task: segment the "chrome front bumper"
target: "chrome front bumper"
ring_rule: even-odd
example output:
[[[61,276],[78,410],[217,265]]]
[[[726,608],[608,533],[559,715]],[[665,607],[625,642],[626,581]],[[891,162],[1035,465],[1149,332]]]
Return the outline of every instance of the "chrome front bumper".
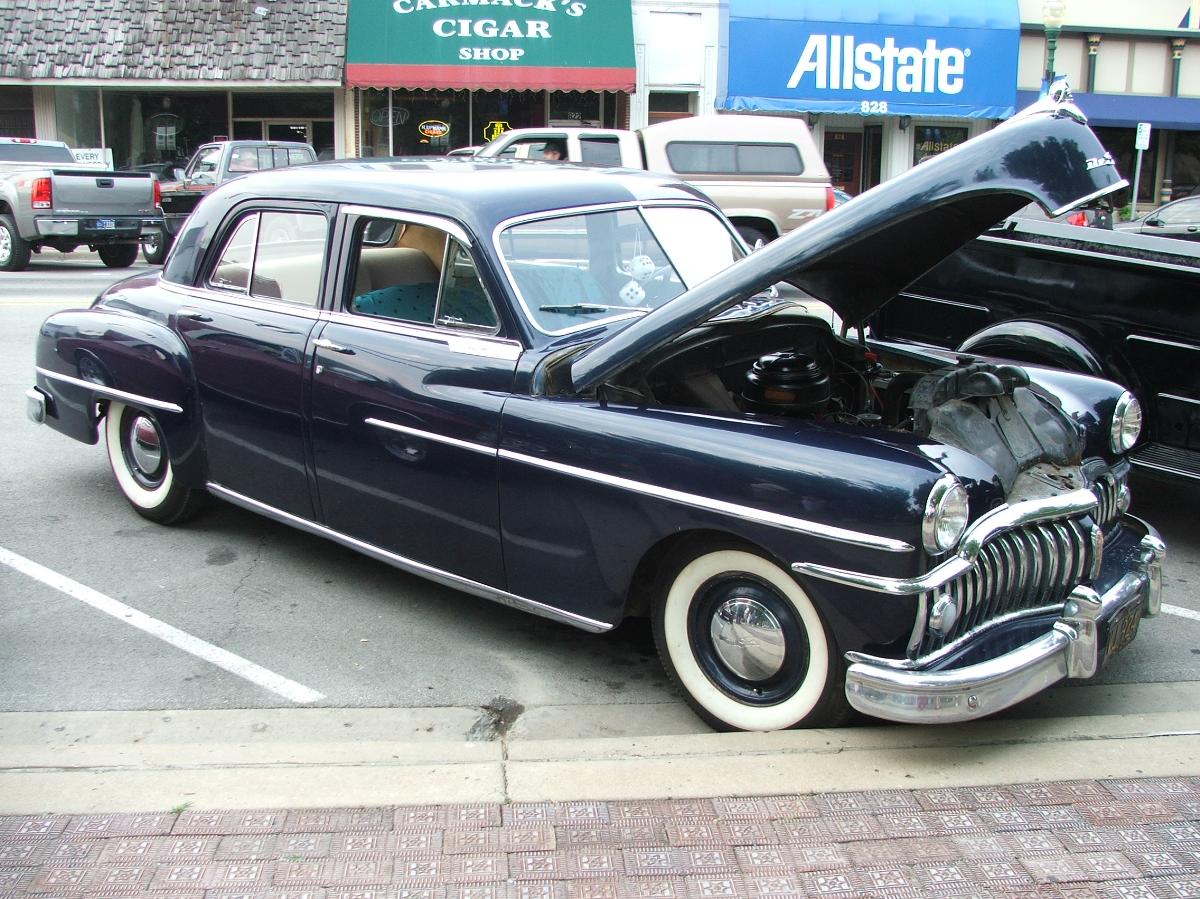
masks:
[[[1155,616],[1161,608],[1161,566],[1166,547],[1153,528],[1146,525],[1147,535],[1141,540],[1134,568],[1103,594],[1081,585],[1072,592],[1062,614],[1048,633],[995,659],[957,669],[924,671],[894,667],[858,656],[847,672],[846,693],[851,706],[871,716],[906,723],[943,723],[967,721],[995,713],[1037,693],[1065,678],[1088,678],[1101,668],[1107,648],[1101,641],[1101,624],[1110,622],[1131,606],[1141,606],[1143,617]]]

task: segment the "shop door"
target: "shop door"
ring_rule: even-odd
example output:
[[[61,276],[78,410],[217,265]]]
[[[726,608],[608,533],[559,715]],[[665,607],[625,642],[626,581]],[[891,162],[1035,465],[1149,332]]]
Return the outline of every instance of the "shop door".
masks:
[[[308,124],[303,122],[288,123],[270,122],[267,125],[267,139],[273,141],[290,141],[309,142],[309,131]]]
[[[824,159],[834,187],[853,193],[858,192],[862,152],[863,136],[861,132],[838,131],[827,131],[825,137]]]
[[[869,125],[864,128],[860,190],[867,190],[879,184],[881,180],[881,163],[883,136],[883,129],[881,125]]]

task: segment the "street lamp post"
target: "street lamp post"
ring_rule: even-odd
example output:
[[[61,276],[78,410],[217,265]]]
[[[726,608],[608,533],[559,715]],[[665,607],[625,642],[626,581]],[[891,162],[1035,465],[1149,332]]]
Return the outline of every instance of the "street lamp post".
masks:
[[[1047,88],[1053,82],[1055,75],[1055,55],[1057,42],[1065,15],[1066,7],[1064,0],[1047,0],[1043,5],[1043,21],[1046,37],[1046,65],[1044,78]]]

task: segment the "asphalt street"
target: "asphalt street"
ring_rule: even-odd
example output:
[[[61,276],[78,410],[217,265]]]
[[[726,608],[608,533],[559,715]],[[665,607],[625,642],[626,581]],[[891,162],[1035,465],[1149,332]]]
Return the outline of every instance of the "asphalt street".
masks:
[[[7,553],[0,576],[0,711],[290,708],[300,704],[332,708],[444,708],[524,710],[558,707],[627,708],[634,714],[602,716],[614,732],[651,720],[662,733],[705,732],[665,681],[646,622],[632,621],[606,636],[593,636],[424,582],[327,542],[215,501],[199,519],[179,528],[160,527],[135,516],[115,487],[103,448],[72,441],[25,419],[23,393],[33,382],[33,348],[39,323],[52,311],[87,304],[102,287],[122,276],[83,252],[64,257],[50,250],[19,275],[0,272],[0,554]],[[1143,623],[1138,639],[1103,672],[1101,684],[1162,684],[1193,692],[1200,677],[1200,545],[1195,529],[1200,487],[1138,477],[1133,510],[1157,525],[1169,544],[1164,600],[1171,612]],[[1078,687],[1063,686],[1020,707],[1020,717],[1075,714],[1083,696]],[[251,666],[220,666],[162,634],[181,635]],[[288,694],[245,674],[262,670],[308,692]],[[14,560],[26,560],[59,579],[54,585],[24,572]],[[107,613],[86,599],[109,600]],[[1093,703],[1104,693],[1091,687],[1086,694]],[[152,620],[156,633],[132,625]]]

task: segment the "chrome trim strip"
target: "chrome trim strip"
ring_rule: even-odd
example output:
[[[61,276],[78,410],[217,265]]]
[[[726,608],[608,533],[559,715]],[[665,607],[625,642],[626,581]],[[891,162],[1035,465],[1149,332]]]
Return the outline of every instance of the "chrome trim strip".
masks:
[[[510,361],[516,361],[525,349],[520,343],[508,339],[485,335],[468,335],[445,327],[427,326],[359,315],[341,311],[335,311],[327,315],[328,321],[345,326],[351,326],[381,333],[387,333],[441,343],[450,350],[466,355]]]
[[[956,301],[933,297],[922,294],[905,291],[901,294],[907,298],[915,299],[930,303],[981,312],[989,312],[990,310],[986,307],[975,304]]]
[[[1056,246],[1035,241],[1020,241],[1023,246],[1051,253],[1068,254],[1079,257],[1121,262],[1143,266],[1148,266],[1192,274],[1196,272],[1196,267],[1125,256],[1108,254],[1069,247]],[[1013,243],[1013,239],[981,235],[977,240],[991,242]],[[1182,348],[1195,349],[1190,346],[1179,344]],[[1137,338],[1132,335],[1126,339],[1149,339],[1147,338]]]
[[[180,295],[191,301],[202,299],[217,302],[236,307],[277,312],[315,321],[324,317],[324,312],[316,306],[271,300],[243,293],[226,292],[203,286],[179,285],[161,278],[158,283],[163,289]]]
[[[1052,218],[1065,213],[1089,202],[1129,186],[1129,182],[1122,178],[1120,181],[1100,189],[1091,193],[1051,212],[1050,215]]]
[[[1159,398],[1196,405],[1200,406],[1200,400],[1167,393],[1158,394]]]
[[[374,418],[368,418],[364,420],[366,424],[383,429],[421,438],[494,457],[498,457],[498,450],[493,447],[472,443],[458,439]]]
[[[1137,342],[1137,341],[1176,348],[1196,351],[1200,351],[1194,344],[1187,344],[1166,339],[1150,337],[1135,334],[1127,336],[1126,340],[1130,342]],[[1195,269],[1191,269],[1184,267],[1187,271],[1195,271]]]
[[[924,574],[911,578],[889,578],[805,562],[795,562],[790,566],[796,573],[896,596],[908,596],[937,589],[970,570],[987,541],[1006,530],[1034,523],[1077,515],[1093,509],[1097,504],[1097,496],[1089,489],[1079,489],[1066,494],[999,507],[985,514],[971,526],[961,540],[955,555]]]
[[[966,721],[995,713],[1033,695],[1067,677],[1086,678],[1095,675],[1103,661],[1099,622],[1111,620],[1131,605],[1139,605],[1148,617],[1156,607],[1165,549],[1159,536],[1148,525],[1135,566],[1100,596],[1089,587],[1076,587],[1067,603],[1064,612],[1047,633],[999,657],[957,669],[938,671],[904,670],[893,661],[854,653],[846,678],[846,698],[855,709],[877,717],[907,723],[942,723]]]
[[[324,526],[244,496],[214,482],[208,482],[206,486],[211,493],[233,504],[306,532],[329,539],[372,558],[432,581],[482,598],[595,633],[601,633],[612,629],[613,625],[585,617],[507,592],[398,555]]]
[[[74,386],[86,388],[107,397],[131,404],[173,413],[183,413],[183,408],[177,404],[158,400],[108,387],[104,385],[69,376],[40,367],[36,367],[36,372],[47,378],[68,383]]]
[[[446,232],[469,248],[473,245],[470,235],[460,224],[453,220],[431,215],[388,208],[365,205],[352,205],[341,208],[344,215],[355,215],[386,219],[405,224],[412,223],[436,228]]]
[[[543,469],[707,511],[711,511],[797,532],[859,546],[891,552],[912,552],[915,546],[903,541],[839,528],[733,503],[717,500],[543,459],[525,455],[501,448],[499,452],[500,458],[538,467]]]

